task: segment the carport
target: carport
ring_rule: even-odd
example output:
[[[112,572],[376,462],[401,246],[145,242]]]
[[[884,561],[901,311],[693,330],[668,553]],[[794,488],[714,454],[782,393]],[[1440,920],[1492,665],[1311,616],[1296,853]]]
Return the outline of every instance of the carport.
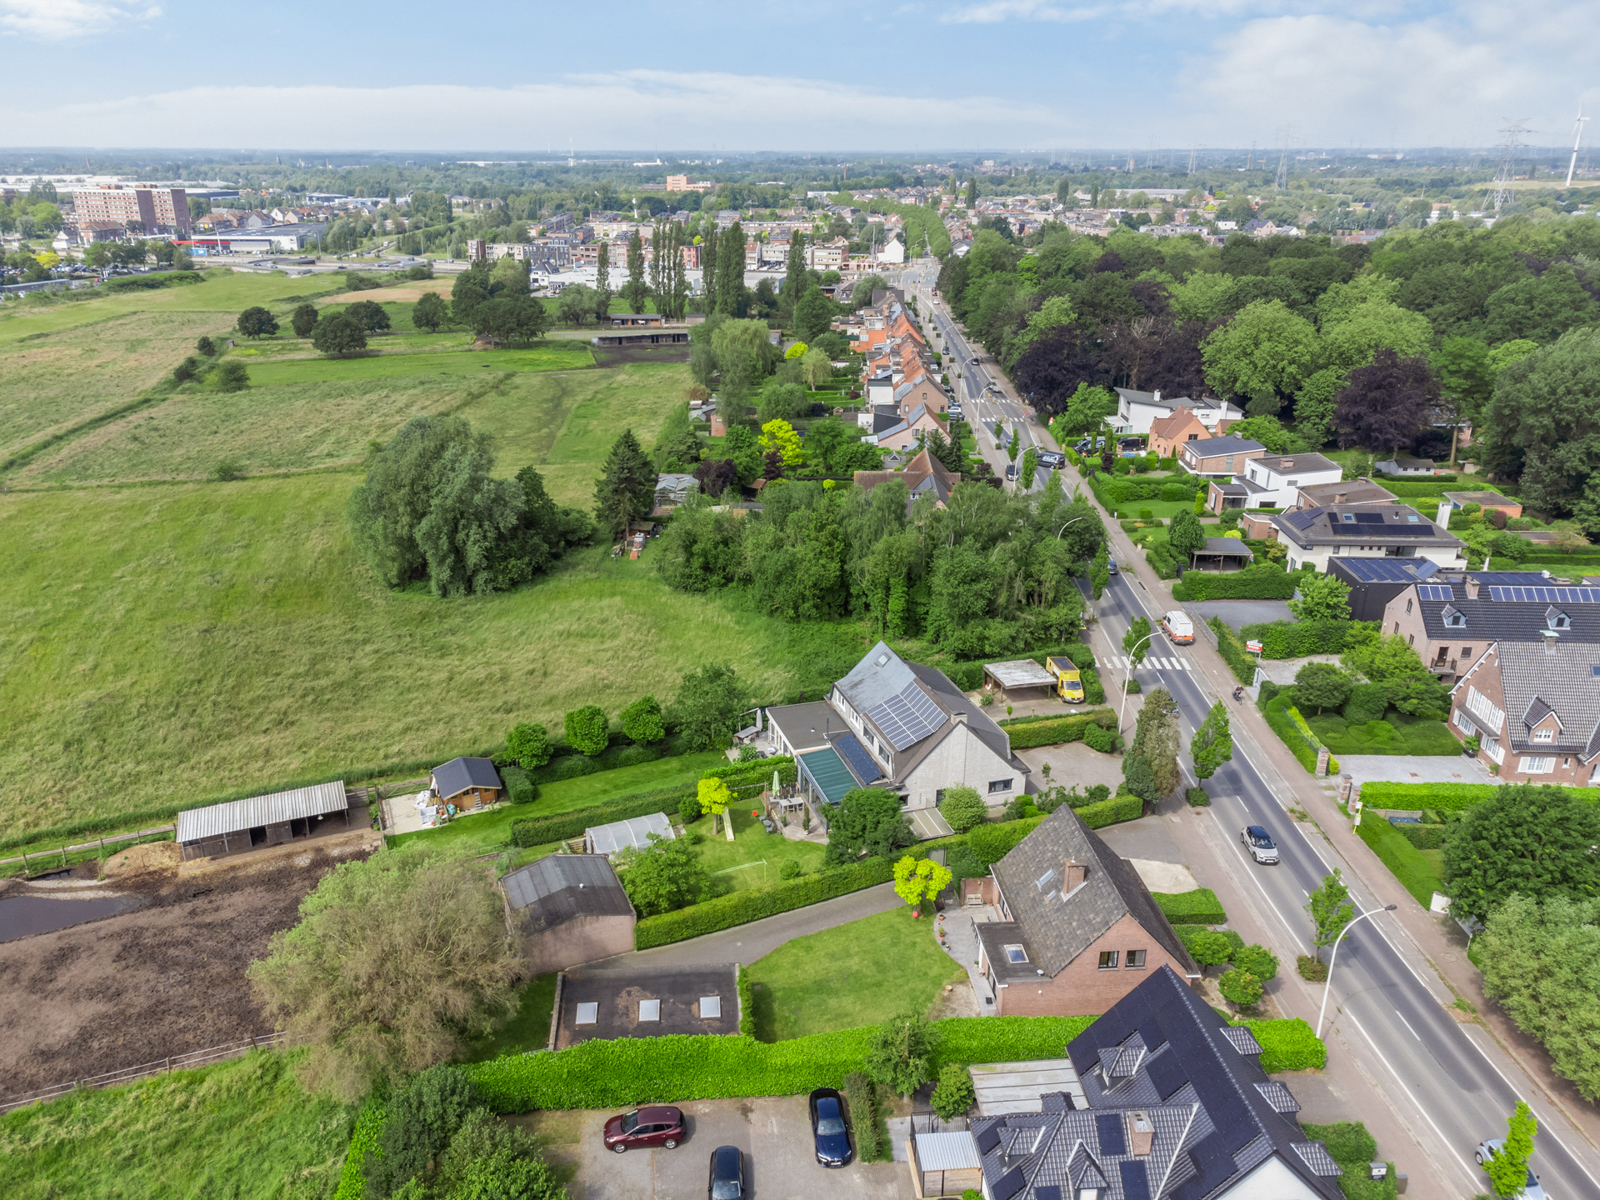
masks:
[[[1004,700],[1047,698],[1054,693],[1055,679],[1043,666],[1030,658],[983,665],[985,691],[998,688]]]
[[[1254,554],[1242,539],[1207,537],[1203,547],[1194,551],[1192,557],[1192,568],[1200,570],[1227,571],[1243,569],[1253,561]]]

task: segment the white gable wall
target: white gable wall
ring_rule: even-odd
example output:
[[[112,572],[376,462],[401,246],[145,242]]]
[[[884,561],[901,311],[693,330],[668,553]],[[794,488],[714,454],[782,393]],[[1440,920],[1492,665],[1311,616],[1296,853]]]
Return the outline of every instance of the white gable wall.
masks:
[[[1226,1200],[1324,1200],[1321,1194],[1278,1157],[1274,1155],[1224,1193]]]
[[[917,766],[906,779],[907,809],[936,807],[938,790],[963,784],[973,787],[991,805],[1005,805],[1025,790],[1026,776],[1006,758],[1000,757],[965,724],[954,724],[953,728]],[[1012,779],[1011,790],[989,794],[989,783],[1006,779]]]

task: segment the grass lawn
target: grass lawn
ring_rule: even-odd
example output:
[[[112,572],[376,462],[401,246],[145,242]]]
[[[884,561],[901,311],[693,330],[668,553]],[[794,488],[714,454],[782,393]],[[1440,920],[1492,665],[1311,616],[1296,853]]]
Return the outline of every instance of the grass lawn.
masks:
[[[702,833],[706,839],[698,848],[701,861],[711,874],[716,891],[762,888],[780,883],[779,865],[791,860],[800,864],[804,873],[820,869],[825,847],[815,843],[790,840],[780,832],[768,834],[759,819],[750,816],[751,808],[747,806],[738,810],[730,809],[735,837],[730,843],[723,834],[711,834],[711,820],[705,817],[687,827],[689,831]]]
[[[331,381],[359,381],[418,376],[481,376],[491,372],[571,370],[593,367],[594,360],[587,344],[570,341],[554,341],[525,348],[470,352],[464,346],[455,351],[415,353],[385,353],[346,359],[313,358],[263,360],[249,365],[252,388]]]
[[[1146,510],[1156,519],[1169,520],[1181,512],[1187,511],[1192,512],[1193,501],[1182,501],[1140,500],[1119,505],[1113,516],[1122,519],[1139,519]]]
[[[707,768],[728,761],[720,752],[711,751],[659,759],[646,763],[540,785],[538,800],[526,805],[503,805],[486,812],[463,817],[436,829],[428,829],[396,836],[394,842],[425,840],[430,844],[465,844],[479,853],[490,853],[510,843],[510,826],[515,820],[552,815],[592,806],[620,797],[698,780]]]
[[[1430,904],[1433,891],[1443,891],[1443,850],[1423,851],[1417,849],[1385,819],[1376,816],[1364,817],[1357,831],[1365,843],[1371,847],[1396,878],[1417,901],[1426,908]]]
[[[466,1056],[466,1061],[478,1061],[496,1058],[503,1053],[513,1054],[544,1049],[548,1043],[556,990],[557,973],[552,972],[534,977],[520,988],[518,1009],[494,1034],[471,1041]]]
[[[945,983],[965,978],[964,972],[936,943],[934,920],[928,917],[913,921],[909,908],[901,907],[788,942],[750,966],[757,1037],[766,1041],[784,1040],[828,1031],[876,1024],[911,1008],[922,1012],[933,1005]]]
[[[1352,726],[1337,712],[1305,716],[1308,724],[1335,757],[1348,754],[1380,754],[1422,756],[1458,756],[1461,752],[1461,744],[1450,732],[1444,722],[1408,716],[1391,710],[1383,720]]]
[[[165,1197],[174,1200],[243,1200],[332,1195],[348,1149],[354,1109],[306,1093],[294,1078],[297,1052],[256,1051],[240,1060],[159,1077],[123,1088],[77,1092],[50,1103],[18,1109],[0,1116],[0,1193],[12,1200],[58,1200],[62,1198]]]

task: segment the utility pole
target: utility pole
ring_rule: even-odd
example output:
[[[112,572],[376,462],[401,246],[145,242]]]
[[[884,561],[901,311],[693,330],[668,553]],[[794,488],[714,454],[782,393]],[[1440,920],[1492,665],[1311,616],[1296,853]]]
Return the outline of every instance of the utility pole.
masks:
[[[1529,131],[1524,120],[1512,121],[1499,131],[1504,139],[1501,144],[1501,163],[1494,183],[1491,197],[1496,214],[1500,212],[1504,204],[1513,200],[1511,184],[1514,178],[1516,157],[1522,136]]]
[[[1566,179],[1565,186],[1569,188],[1572,186],[1583,125],[1589,119],[1582,114],[1580,105],[1579,113],[1575,123],[1575,139]]]

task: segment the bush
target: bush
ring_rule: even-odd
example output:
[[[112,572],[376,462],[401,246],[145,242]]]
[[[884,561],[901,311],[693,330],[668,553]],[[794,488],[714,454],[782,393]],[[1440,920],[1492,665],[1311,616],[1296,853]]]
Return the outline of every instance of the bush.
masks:
[[[703,814],[698,796],[693,794],[684,796],[679,802],[678,810],[681,823],[686,826],[698,820]]]
[[[1373,721],[1381,720],[1388,707],[1388,689],[1381,683],[1362,683],[1354,685],[1341,713],[1351,725],[1363,725]]]
[[[1235,966],[1221,977],[1219,984],[1219,990],[1226,999],[1241,1009],[1252,1007],[1261,999],[1263,989],[1261,981],[1253,975]]]
[[[1417,849],[1442,849],[1444,845],[1446,826],[1442,824],[1432,824],[1428,823],[1416,824],[1410,822],[1397,824],[1393,827]]]
[[[640,745],[619,747],[612,756],[607,769],[613,769],[638,765],[661,758],[661,752],[652,746]]]
[[[1319,654],[1340,654],[1366,636],[1367,631],[1376,628],[1373,623],[1352,621],[1321,620],[1304,622],[1284,621],[1246,625],[1238,632],[1243,640],[1259,640],[1263,645],[1262,656],[1267,659],[1287,659]]]
[[[516,765],[508,764],[499,769],[506,786],[507,799],[513,804],[519,805],[529,803],[537,798],[538,790],[529,777],[525,769]]]
[[[1326,1066],[1327,1053],[1325,1044],[1316,1037],[1310,1025],[1303,1018],[1250,1020],[1237,1023],[1249,1028],[1264,1049],[1259,1062],[1263,1070],[1270,1074],[1291,1070],[1322,1069]]]
[[[875,857],[763,889],[738,891],[672,912],[641,919],[635,926],[635,949],[641,950],[682,941],[803,907],[889,881],[893,878],[893,864],[887,859]]]
[[[558,1052],[506,1056],[462,1067],[486,1103],[501,1113],[577,1108],[615,1108],[653,1102],[678,1103],[698,1099],[796,1095],[823,1085],[845,1089],[859,1137],[865,1124],[857,1096],[851,1096],[846,1077],[858,1071],[878,1027],[872,1025],[767,1044],[742,1035],[670,1035],[650,1038],[594,1039]],[[1060,1057],[1062,1047],[1091,1024],[1094,1017],[1000,1017],[951,1018],[935,1023],[934,1070],[951,1063],[1008,1062]]]
[[[565,740],[577,753],[592,757],[600,754],[607,749],[609,739],[606,716],[603,709],[594,705],[586,705],[567,713],[565,717]]]
[[[1078,814],[1089,828],[1096,829],[1120,822],[1138,819],[1143,814],[1143,802],[1138,796],[1129,794],[1097,803],[1089,804],[1077,809]]]
[[[1210,802],[1209,796],[1203,787],[1188,787],[1185,794],[1187,803],[1192,807],[1208,807]]]
[[[1285,600],[1292,598],[1296,589],[1296,578],[1275,566],[1260,564],[1235,572],[1217,574],[1188,571],[1173,591],[1174,599],[1181,601],[1199,601],[1221,599],[1262,599]]]
[[[1289,702],[1289,692],[1279,692],[1260,706],[1267,723],[1287,746],[1306,770],[1314,774],[1321,743]]]
[[[1172,924],[1191,924],[1218,925],[1226,923],[1226,913],[1213,890],[1206,888],[1199,888],[1189,892],[1176,894],[1152,893],[1153,898]]]
[[[1268,981],[1276,977],[1279,966],[1278,959],[1266,948],[1258,944],[1251,944],[1235,951],[1232,960],[1235,967],[1247,972],[1262,982]]]
[[[752,984],[748,974],[748,968],[741,964],[738,969],[736,986],[740,1008],[739,1026],[738,1033],[743,1036],[753,1036],[755,1023]]]
[[[787,881],[798,878],[802,873],[802,866],[797,860],[787,859],[778,866],[779,879]]]
[[[1182,940],[1197,964],[1203,968],[1227,964],[1237,951],[1231,940],[1224,933],[1201,929],[1191,931],[1186,930],[1187,936],[1183,936]]]
[[[957,1063],[948,1063],[940,1070],[935,1088],[931,1097],[931,1104],[936,1114],[943,1120],[948,1121],[965,1114],[975,1104],[975,1090],[967,1066]]]
[[[994,824],[985,824],[972,830],[968,838],[969,849],[977,860],[987,866],[999,861],[1046,818],[1039,817]]]
[[[858,1160],[864,1162],[878,1161],[884,1156],[879,1138],[875,1086],[861,1071],[852,1071],[845,1077],[843,1089],[855,1135]]]
[[[1312,982],[1325,982],[1328,976],[1328,965],[1315,956],[1299,955],[1297,959],[1297,970],[1302,978]]]
[[[1090,728],[1101,734],[1110,732],[1099,727],[1099,713],[1085,713],[1072,716],[1007,725],[1006,730],[1013,750],[1067,743],[1082,740],[1088,741]]]
[[[1090,748],[1102,753],[1110,753],[1115,749],[1117,741],[1117,734],[1112,730],[1097,725],[1084,730],[1083,740]]]
[[[988,820],[988,806],[974,787],[956,786],[945,790],[940,806],[945,820],[956,833],[965,833]]]
[[[1212,617],[1207,623],[1217,637],[1217,650],[1239,682],[1248,685],[1254,681],[1256,662],[1254,656],[1245,649],[1243,641],[1220,617]]]
[[[1390,1163],[1389,1177],[1378,1182],[1368,1178],[1368,1164],[1380,1160],[1376,1141],[1361,1122],[1349,1122],[1330,1125],[1319,1125],[1302,1121],[1302,1128],[1309,1139],[1323,1142],[1329,1154],[1345,1171],[1340,1183],[1347,1200],[1393,1200],[1397,1193],[1394,1164]],[[1494,1200],[1491,1195],[1482,1200]]]
[[[1203,947],[1214,947],[1206,952],[1211,956],[1220,953],[1220,948],[1215,948],[1215,944],[1205,940],[1213,936],[1225,939],[1228,948],[1225,954],[1210,965],[1218,965],[1222,962],[1231,960],[1233,954],[1243,947],[1243,940],[1236,932],[1229,930],[1212,930],[1192,925],[1174,925],[1173,929],[1179,939],[1188,949],[1197,962],[1201,961],[1200,955],[1196,952],[1196,942]]]
[[[220,391],[231,393],[246,390],[249,386],[249,375],[245,364],[236,360],[226,360],[216,369],[213,378]]]

